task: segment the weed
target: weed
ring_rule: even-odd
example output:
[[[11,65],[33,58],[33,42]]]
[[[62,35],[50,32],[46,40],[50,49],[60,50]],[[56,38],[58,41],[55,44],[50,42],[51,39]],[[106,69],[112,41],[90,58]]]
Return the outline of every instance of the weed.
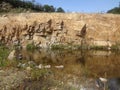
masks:
[[[31,79],[34,80],[38,80],[43,77],[49,74],[49,70],[45,69],[33,69],[30,73]]]
[[[52,50],[65,49],[66,46],[62,44],[58,44],[56,45],[52,45],[51,48]]]
[[[118,43],[115,44],[111,46],[111,50],[120,50],[120,44],[116,44]]]
[[[30,45],[29,43],[26,47],[26,49],[30,51],[33,50],[37,49],[37,48],[32,42]]]
[[[6,67],[15,66],[16,65],[16,61],[12,60],[7,60],[7,58],[10,52],[10,50],[3,46],[0,46],[0,67]]]
[[[108,46],[91,46],[88,48],[95,50],[107,50],[108,48]]]

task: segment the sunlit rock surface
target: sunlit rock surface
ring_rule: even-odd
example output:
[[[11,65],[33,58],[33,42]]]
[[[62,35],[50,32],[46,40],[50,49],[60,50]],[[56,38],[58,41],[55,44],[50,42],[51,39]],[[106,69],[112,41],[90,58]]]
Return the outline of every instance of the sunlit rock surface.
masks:
[[[101,46],[110,46],[114,44],[119,43],[120,39],[120,38],[118,38],[120,35],[120,17],[119,15],[105,14],[82,14],[76,13],[72,14],[68,13],[23,13],[19,14],[15,14],[1,15],[0,18],[0,41],[3,45],[3,43],[7,45],[20,44],[24,46],[25,46],[30,43],[34,43],[36,46],[45,47],[43,48],[49,47],[54,44],[68,44],[79,45],[84,44],[90,46],[98,45]]]

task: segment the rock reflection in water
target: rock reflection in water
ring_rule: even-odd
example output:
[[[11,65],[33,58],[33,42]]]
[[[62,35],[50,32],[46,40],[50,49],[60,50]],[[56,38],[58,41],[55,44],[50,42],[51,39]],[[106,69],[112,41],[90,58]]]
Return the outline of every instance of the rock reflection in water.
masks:
[[[83,51],[77,50],[79,51],[61,50],[57,50],[53,51],[49,50],[43,50],[39,51],[35,51],[31,52],[26,51],[22,51],[22,53],[24,60],[31,60],[35,62],[37,66],[38,65],[42,64],[43,65],[49,65],[52,67],[50,68],[54,74],[54,76],[52,79],[58,82],[62,82],[66,85],[75,87],[75,90],[80,90],[80,88],[83,88],[85,90],[100,90],[100,88],[96,86],[95,82],[96,80],[96,78],[101,77],[112,78],[116,78],[120,77],[120,71],[119,73],[120,65],[120,53],[118,52],[102,51]],[[111,78],[108,83],[107,82],[108,88],[111,90],[120,90],[119,84],[118,82],[116,83],[115,84],[113,80],[112,81],[111,83]],[[55,66],[64,66],[64,68],[60,69],[59,68],[55,68]],[[61,89],[64,90],[71,90],[69,89]],[[116,89],[114,88],[114,87],[119,88],[119,89]],[[108,86],[112,86],[112,87],[110,87]],[[113,84],[115,85],[110,85]],[[69,86],[68,88],[70,88]],[[118,86],[115,86],[116,85]]]
[[[83,51],[85,52],[78,50],[80,51],[70,51],[64,50],[58,51],[60,50],[55,51],[41,50],[42,51],[37,51],[31,52],[23,51],[22,54],[24,58],[24,60],[30,60],[35,61],[38,65],[41,64],[45,64],[53,66],[58,65],[63,65],[67,68],[71,68],[69,67],[74,66],[74,68],[78,68],[79,67],[80,69],[82,65],[83,67],[81,68],[86,69],[90,72],[99,76],[100,75],[104,76],[105,73],[110,76],[111,76],[111,77],[115,75],[116,77],[120,76],[119,67],[120,69],[120,54],[118,53],[102,51]]]
[[[120,90],[120,78],[115,78],[105,79],[105,81],[103,77],[103,79],[100,79],[100,78],[96,80],[96,85],[99,89],[106,90]]]

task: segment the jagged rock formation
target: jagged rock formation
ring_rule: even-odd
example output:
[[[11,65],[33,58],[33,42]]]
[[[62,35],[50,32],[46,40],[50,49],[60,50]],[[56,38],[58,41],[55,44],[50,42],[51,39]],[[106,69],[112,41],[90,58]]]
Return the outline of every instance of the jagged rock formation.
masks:
[[[63,44],[67,45],[68,44],[77,45],[81,45],[82,43],[89,46],[99,45],[100,46],[110,46],[117,43],[120,43],[120,17],[119,15],[105,14],[79,14],[75,13],[73,14],[53,13],[49,14],[51,13],[22,13],[20,14],[16,14],[18,15],[12,14],[8,15],[4,15],[0,17],[0,43],[2,44],[11,45],[20,44],[23,46],[25,46],[30,43],[33,43],[38,46],[43,47],[50,47],[51,45],[58,44]]]

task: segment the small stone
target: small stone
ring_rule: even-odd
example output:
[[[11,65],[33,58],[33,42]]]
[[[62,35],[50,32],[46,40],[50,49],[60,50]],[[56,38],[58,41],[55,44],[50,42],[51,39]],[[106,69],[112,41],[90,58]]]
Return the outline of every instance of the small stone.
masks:
[[[15,50],[14,50],[11,52],[10,53],[8,57],[9,60],[13,60],[15,57]]]
[[[0,70],[0,73],[6,72],[4,70]]]
[[[62,65],[58,65],[60,66],[55,66],[55,68],[61,69],[65,67]]]
[[[22,65],[22,63],[20,63],[16,66],[19,67],[23,66]]]
[[[43,67],[47,69],[51,68],[51,65],[47,65],[45,66]]]
[[[26,67],[27,72],[28,71],[31,71],[33,69],[30,67]]]
[[[43,65],[41,64],[37,67],[40,69],[44,68],[43,67]]]
[[[26,66],[25,62],[24,64],[21,65],[22,68],[25,68]]]

